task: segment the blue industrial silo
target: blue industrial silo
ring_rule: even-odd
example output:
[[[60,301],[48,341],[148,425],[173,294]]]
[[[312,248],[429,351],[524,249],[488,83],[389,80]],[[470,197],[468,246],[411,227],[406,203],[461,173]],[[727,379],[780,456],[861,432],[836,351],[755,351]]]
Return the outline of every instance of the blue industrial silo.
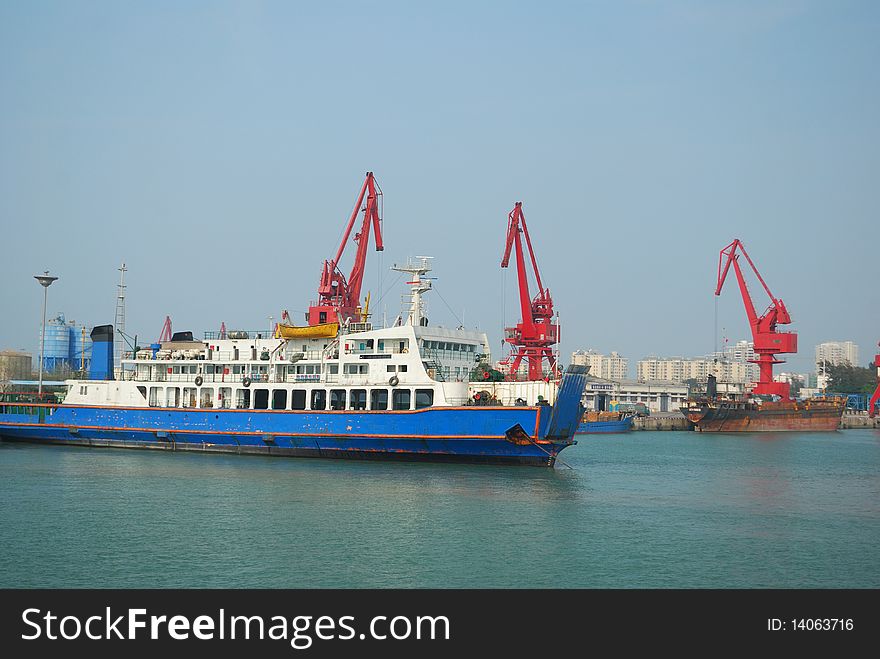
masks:
[[[43,365],[44,371],[51,371],[70,364],[71,344],[71,329],[66,323],[63,313],[59,313],[57,317],[47,321],[45,329],[45,340],[43,344],[43,352],[44,356]]]

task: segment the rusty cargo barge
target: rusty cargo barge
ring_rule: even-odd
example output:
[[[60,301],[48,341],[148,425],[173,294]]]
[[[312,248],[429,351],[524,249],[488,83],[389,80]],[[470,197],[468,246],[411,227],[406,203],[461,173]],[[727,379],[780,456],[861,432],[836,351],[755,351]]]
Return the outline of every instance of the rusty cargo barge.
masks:
[[[690,401],[681,410],[697,431],[710,432],[760,432],[783,431],[833,431],[838,429],[845,406],[845,398],[815,399],[804,401],[781,400],[777,401],[764,401],[760,399],[744,400],[721,400],[705,398]]]

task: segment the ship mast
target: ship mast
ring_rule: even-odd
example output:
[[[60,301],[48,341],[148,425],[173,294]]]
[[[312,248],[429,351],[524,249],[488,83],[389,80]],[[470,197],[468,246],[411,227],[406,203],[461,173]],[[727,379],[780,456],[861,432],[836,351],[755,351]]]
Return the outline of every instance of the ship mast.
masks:
[[[407,273],[411,276],[406,283],[411,286],[409,293],[403,297],[403,301],[408,304],[407,317],[405,324],[414,326],[427,325],[427,318],[424,313],[422,294],[433,289],[431,279],[425,276],[432,270],[428,261],[434,257],[427,256],[417,256],[419,263],[414,262],[410,257],[405,265],[399,266],[395,263],[390,270]]]

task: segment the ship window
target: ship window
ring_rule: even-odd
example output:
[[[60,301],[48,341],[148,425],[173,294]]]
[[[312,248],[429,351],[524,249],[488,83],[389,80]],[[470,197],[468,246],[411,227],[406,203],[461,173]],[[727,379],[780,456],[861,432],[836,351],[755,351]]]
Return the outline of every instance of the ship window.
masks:
[[[269,389],[254,389],[254,409],[264,410],[269,408]]]
[[[326,390],[320,389],[316,389],[312,391],[311,404],[311,410],[326,410]]]
[[[386,370],[387,370],[388,373],[395,373],[397,370],[397,366],[395,365],[388,365]]]
[[[339,365],[337,364],[329,364],[328,367],[328,373],[331,374],[338,374],[339,370]]]
[[[415,408],[419,409],[433,406],[433,396],[434,392],[433,389],[415,389]]]
[[[405,365],[400,365],[398,368],[398,372],[407,372],[407,365],[403,364]]]
[[[166,390],[166,407],[178,407],[180,398],[180,389],[177,387],[168,387]]]
[[[352,410],[366,410],[366,389],[352,389],[350,395],[350,405]]]
[[[214,406],[213,395],[214,390],[213,387],[202,387],[201,392],[200,407],[205,408],[211,408]]]
[[[249,389],[238,389],[236,392],[236,409],[250,409],[251,399],[250,393],[251,393]]]
[[[335,410],[344,410],[346,403],[346,390],[342,389],[334,389],[330,391],[330,409]]]
[[[286,409],[287,401],[287,391],[283,389],[274,389],[272,397],[272,409],[277,410],[281,410]]]
[[[233,368],[233,374],[240,374],[241,372],[241,366],[239,365],[234,365]]]
[[[212,364],[206,364],[205,367],[205,373],[208,374],[214,374],[214,365]]]
[[[344,364],[344,373],[350,375],[361,374],[365,375],[368,374],[368,364]]]
[[[147,398],[147,394],[146,387],[144,386],[138,386],[137,389],[139,392],[143,397],[145,399]],[[87,387],[82,387],[83,391],[80,393],[86,394],[87,392]]]
[[[149,406],[154,407],[158,406],[159,387],[150,387],[149,396]]]
[[[388,410],[388,391],[385,389],[373,389],[371,393],[370,409],[375,410]]]
[[[409,389],[394,389],[392,396],[392,410],[410,410],[410,402],[411,394]]]
[[[228,387],[221,387],[219,390],[219,406],[223,409],[228,409],[231,407],[232,395],[232,389]]]
[[[196,388],[192,387],[184,387],[183,391],[183,395],[182,406],[184,407],[195,408],[197,399],[196,396]]]
[[[291,391],[291,409],[296,410],[306,410],[306,391],[302,389],[295,389]]]

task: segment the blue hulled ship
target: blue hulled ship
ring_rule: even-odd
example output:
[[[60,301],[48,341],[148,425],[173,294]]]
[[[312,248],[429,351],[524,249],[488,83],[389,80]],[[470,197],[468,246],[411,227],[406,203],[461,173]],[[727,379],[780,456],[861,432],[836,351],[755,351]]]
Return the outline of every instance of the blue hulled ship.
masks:
[[[485,333],[428,326],[422,313],[422,294],[431,289],[426,258],[419,265],[398,268],[411,275],[409,310],[391,327],[374,328],[369,322],[332,322],[301,327],[278,325],[272,337],[253,332],[231,332],[194,339],[190,333],[177,333],[172,339],[128,355],[119,366],[113,364],[113,326],[98,326],[92,331],[93,351],[89,380],[69,380],[63,402],[57,404],[10,402],[0,404],[0,436],[5,440],[87,446],[331,458],[422,460],[553,466],[559,452],[571,444],[584,410],[581,404],[587,369],[570,365],[551,401],[518,399],[514,405],[477,404],[469,393],[468,378],[479,356],[489,354]]]

